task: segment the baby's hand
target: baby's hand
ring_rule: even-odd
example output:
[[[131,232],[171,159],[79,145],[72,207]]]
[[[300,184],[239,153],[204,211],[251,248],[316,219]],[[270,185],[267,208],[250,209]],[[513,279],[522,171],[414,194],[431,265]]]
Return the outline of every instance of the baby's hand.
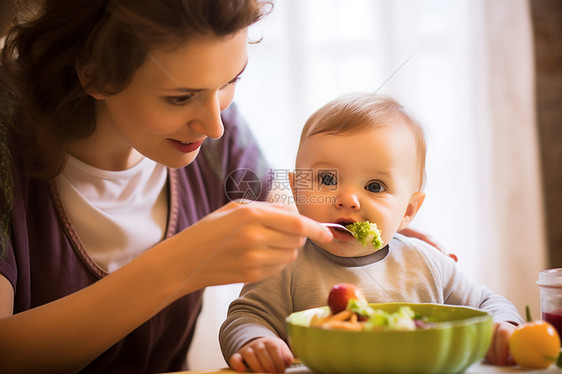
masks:
[[[513,324],[506,322],[496,322],[494,325],[494,330],[491,344],[487,353],[486,358],[491,364],[502,366],[515,365],[515,362],[511,356],[509,349],[509,340],[516,328]]]
[[[251,341],[241,348],[238,353],[232,355],[229,361],[229,365],[236,371],[243,372],[248,368],[254,372],[271,373],[283,373],[288,366],[292,363],[294,357],[291,351],[285,342],[279,338],[267,338],[263,337]]]

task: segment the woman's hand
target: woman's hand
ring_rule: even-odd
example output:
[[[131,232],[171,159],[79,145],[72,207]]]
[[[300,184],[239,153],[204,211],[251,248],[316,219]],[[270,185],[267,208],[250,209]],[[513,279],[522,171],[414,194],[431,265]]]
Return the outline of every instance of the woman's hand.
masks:
[[[236,371],[243,372],[248,368],[254,372],[267,373],[283,373],[288,366],[292,363],[294,357],[291,351],[285,342],[279,338],[268,338],[264,337],[253,340],[241,348],[240,351],[232,356],[229,361],[229,365]]]
[[[176,258],[174,262],[179,264],[186,286],[192,290],[212,285],[243,282],[254,282],[279,272],[285,266],[297,257],[299,249],[304,245],[307,237],[323,243],[333,240],[332,234],[316,222],[299,214],[290,208],[262,202],[253,202],[249,203],[231,202],[170,239]]]

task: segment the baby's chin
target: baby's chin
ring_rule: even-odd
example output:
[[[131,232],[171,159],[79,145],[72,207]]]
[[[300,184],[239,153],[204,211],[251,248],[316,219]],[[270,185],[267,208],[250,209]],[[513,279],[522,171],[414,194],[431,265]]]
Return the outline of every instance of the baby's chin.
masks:
[[[371,244],[367,247],[363,247],[358,241],[353,238],[352,240],[344,240],[346,241],[334,240],[328,244],[320,243],[314,243],[319,247],[328,252],[336,256],[341,257],[360,257],[372,254],[372,253],[376,252]]]

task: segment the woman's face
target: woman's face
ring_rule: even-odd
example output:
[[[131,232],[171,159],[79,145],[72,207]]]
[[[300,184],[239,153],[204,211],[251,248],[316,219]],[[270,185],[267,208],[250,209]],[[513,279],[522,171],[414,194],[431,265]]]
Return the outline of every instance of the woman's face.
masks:
[[[91,165],[105,169],[120,170],[133,166],[143,156],[173,168],[183,167],[191,163],[197,155],[202,142],[208,137],[219,138],[224,133],[220,113],[229,106],[233,99],[236,82],[247,64],[247,29],[225,38],[220,38],[214,35],[195,37],[174,50],[164,49],[153,50],[134,74],[130,83],[125,89],[115,95],[91,94],[96,100],[96,132],[78,147],[71,148],[71,153]]]

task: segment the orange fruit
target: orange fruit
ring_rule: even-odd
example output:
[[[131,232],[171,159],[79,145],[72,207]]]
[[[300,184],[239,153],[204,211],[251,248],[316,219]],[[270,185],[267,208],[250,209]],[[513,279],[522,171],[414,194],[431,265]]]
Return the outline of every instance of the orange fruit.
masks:
[[[509,343],[509,347],[513,358],[518,365],[525,368],[529,368],[546,369],[553,363],[557,361],[560,352],[561,344],[559,335],[553,326],[549,323],[544,321],[538,320],[519,325],[510,338]]]

